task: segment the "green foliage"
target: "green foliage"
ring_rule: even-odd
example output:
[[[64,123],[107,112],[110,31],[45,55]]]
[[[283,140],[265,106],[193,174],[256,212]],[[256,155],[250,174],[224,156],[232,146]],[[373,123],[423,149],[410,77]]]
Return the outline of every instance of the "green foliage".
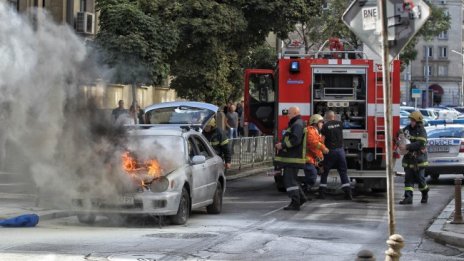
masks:
[[[150,12],[157,9],[156,1],[151,1],[151,5],[142,5],[143,2],[124,0],[97,0],[97,7],[100,12],[100,30],[96,38],[96,43],[102,52],[102,62],[103,62],[114,68],[112,80],[116,82],[128,84],[138,83],[157,84],[169,74],[169,64],[168,62],[169,54],[173,52],[178,40],[178,36],[172,22],[166,21]]]

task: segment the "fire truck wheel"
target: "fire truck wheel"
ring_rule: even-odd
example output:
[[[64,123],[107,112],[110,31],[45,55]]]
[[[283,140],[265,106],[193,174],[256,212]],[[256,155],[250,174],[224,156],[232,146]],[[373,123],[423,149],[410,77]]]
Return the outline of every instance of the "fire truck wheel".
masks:
[[[207,213],[210,214],[219,214],[222,210],[223,192],[221,183],[218,180],[217,185],[217,187],[214,195],[213,202],[212,204],[206,207]]]
[[[279,192],[286,192],[286,190],[284,184],[283,179],[281,175],[277,176],[274,176],[275,183],[276,187]]]
[[[186,223],[189,217],[190,211],[190,199],[189,194],[186,188],[185,187],[182,189],[182,193],[177,214],[173,216],[171,216],[171,223],[175,225],[182,225]]]
[[[87,224],[90,225],[95,223],[96,219],[96,215],[94,214],[88,213],[84,213],[86,214],[78,214],[77,217],[79,222],[83,224]]]

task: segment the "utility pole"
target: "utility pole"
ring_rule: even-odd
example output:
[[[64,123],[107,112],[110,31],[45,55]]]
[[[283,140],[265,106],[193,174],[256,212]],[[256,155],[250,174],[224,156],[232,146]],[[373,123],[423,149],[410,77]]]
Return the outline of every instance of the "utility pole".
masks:
[[[426,106],[424,107],[430,107],[429,104],[429,87],[428,89],[429,77],[430,72],[429,69],[429,59],[428,61],[430,48],[429,46],[426,46],[426,52],[425,56],[426,62],[425,79],[425,89],[426,95],[425,100]]]

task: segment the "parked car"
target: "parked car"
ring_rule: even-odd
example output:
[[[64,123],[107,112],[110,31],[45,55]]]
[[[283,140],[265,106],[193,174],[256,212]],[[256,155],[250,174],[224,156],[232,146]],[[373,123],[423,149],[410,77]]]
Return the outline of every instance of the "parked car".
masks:
[[[405,111],[410,113],[416,110],[417,110],[417,108],[409,106],[400,106],[400,111]]]
[[[447,124],[449,125],[434,126],[426,127],[428,139],[428,144],[427,148],[428,152],[428,159],[429,165],[426,169],[426,175],[430,175],[433,181],[437,181],[440,174],[464,174],[464,124]]]
[[[410,112],[402,110],[400,112],[400,116],[408,117],[410,114]]]
[[[460,114],[458,111],[453,108],[443,107],[434,107],[429,109],[434,109],[437,113],[438,114],[438,118],[436,119],[457,119]]]
[[[434,120],[438,118],[438,115],[435,110],[428,108],[426,108],[424,109],[421,108],[417,110],[420,112],[421,112],[421,114],[425,117],[430,120]]]
[[[185,224],[192,209],[206,208],[207,213],[214,214],[220,213],[222,209],[222,201],[226,186],[223,161],[215,152],[203,135],[197,130],[208,122],[215,114],[218,109],[215,105],[192,102],[174,102],[158,104],[145,108],[146,118],[156,125],[148,125],[132,126],[128,132],[127,141],[121,154],[121,170],[127,174],[128,188],[116,195],[107,196],[88,196],[84,193],[82,197],[73,200],[79,221],[88,224],[94,223],[97,215],[141,215],[168,216],[172,224]]]

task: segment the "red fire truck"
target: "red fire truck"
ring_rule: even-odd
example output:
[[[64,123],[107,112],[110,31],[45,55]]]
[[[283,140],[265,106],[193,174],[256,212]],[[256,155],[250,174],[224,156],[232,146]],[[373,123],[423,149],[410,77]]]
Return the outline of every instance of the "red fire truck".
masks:
[[[381,66],[373,60],[366,57],[361,51],[344,51],[337,39],[332,39],[327,51],[319,51],[312,54],[299,55],[295,54],[288,54],[279,59],[275,70],[257,69],[247,69],[245,73],[245,120],[256,124],[263,133],[275,136],[276,140],[281,138],[283,132],[287,127],[288,121],[285,115],[285,110],[292,106],[300,107],[302,119],[308,122],[310,115],[317,113],[323,115],[328,110],[333,110],[344,124],[344,142],[350,179],[358,184],[362,183],[364,188],[380,191],[386,190],[384,104],[383,93],[382,70]],[[391,66],[393,133],[397,133],[399,126],[400,81],[400,62],[396,59]],[[278,190],[283,190],[282,177],[276,174],[275,179]],[[338,174],[332,170],[328,180],[337,180]]]

